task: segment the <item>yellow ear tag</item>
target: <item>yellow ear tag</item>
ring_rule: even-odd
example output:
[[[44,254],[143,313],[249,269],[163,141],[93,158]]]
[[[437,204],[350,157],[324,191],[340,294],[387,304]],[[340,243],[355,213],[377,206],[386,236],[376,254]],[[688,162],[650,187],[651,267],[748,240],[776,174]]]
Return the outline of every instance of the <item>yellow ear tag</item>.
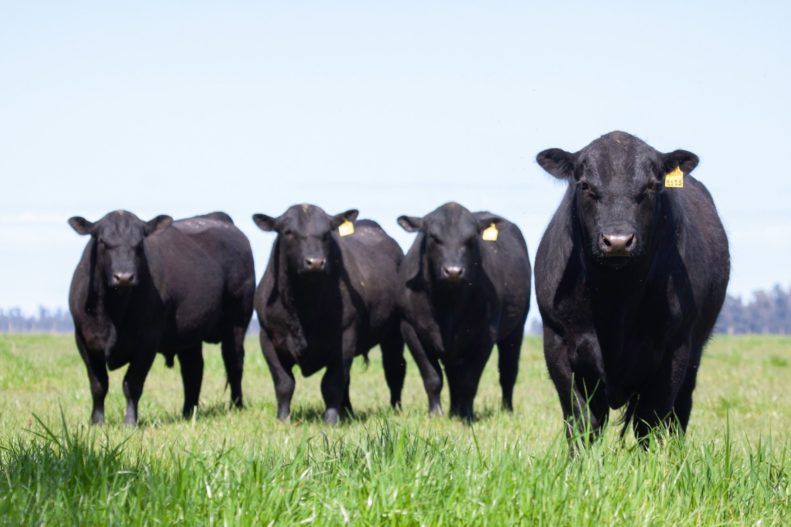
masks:
[[[349,236],[354,233],[354,224],[350,221],[346,219],[338,228],[338,232],[341,237]]]
[[[485,229],[482,233],[482,239],[486,241],[497,241],[499,231],[493,222],[490,226]]]
[[[665,175],[664,186],[667,188],[684,188],[684,174],[678,166],[672,171]]]

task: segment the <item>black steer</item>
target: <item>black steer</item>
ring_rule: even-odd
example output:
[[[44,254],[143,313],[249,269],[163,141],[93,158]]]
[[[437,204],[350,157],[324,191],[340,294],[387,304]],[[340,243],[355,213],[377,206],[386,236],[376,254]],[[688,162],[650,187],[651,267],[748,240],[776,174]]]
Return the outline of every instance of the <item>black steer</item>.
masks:
[[[402,333],[420,370],[427,393],[430,414],[441,414],[440,395],[443,380],[440,360],[444,367],[450,390],[451,414],[470,420],[473,416],[473,402],[482,372],[495,343],[498,347],[500,379],[504,408],[511,411],[513,389],[516,379],[525,322],[529,308],[531,269],[525,241],[518,227],[505,219],[487,212],[472,213],[458,203],[447,203],[423,218],[402,216],[397,221],[406,231],[419,233],[406,256],[400,270],[401,290],[399,305],[403,318]]]
[[[365,354],[378,343],[381,347],[386,380],[390,389],[392,407],[399,405],[406,368],[396,306],[397,270],[403,254],[399,246],[375,222],[368,220],[355,221],[358,213],[355,209],[331,217],[318,207],[304,204],[292,206],[278,219],[258,213],[252,218],[261,230],[277,232],[268,266],[256,292],[255,305],[261,328],[260,341],[274,384],[280,421],[288,419],[295,383],[292,368],[297,364],[306,377],[326,367],[320,387],[326,406],[324,421],[335,425],[342,410],[350,414],[352,409],[349,397],[350,367],[355,356]]]
[[[705,186],[689,175],[699,162],[695,155],[682,149],[662,154],[638,138],[622,132],[611,132],[574,154],[556,148],[538,153],[537,162],[552,175],[569,182],[566,192],[541,241],[536,258],[536,292],[544,327],[544,349],[547,366],[558,393],[569,437],[578,431],[586,438],[598,436],[611,408],[626,406],[624,432],[631,421],[642,443],[650,429],[660,425],[685,430],[689,419],[696,377],[704,344],[710,335],[723,302],[729,277],[729,244],[712,199]]]
[[[115,211],[93,224],[80,216],[68,220],[74,231],[91,237],[72,278],[69,303],[75,326],[76,343],[86,366],[93,398],[92,422],[104,422],[104,402],[108,387],[107,367],[113,370],[129,363],[122,385],[127,402],[125,423],[137,425],[138,405],[145,379],[158,351],[164,355],[169,366],[173,365],[174,356],[178,356],[184,388],[184,416],[191,415],[198,403],[203,373],[202,342],[220,342],[233,404],[242,407],[243,339],[251,317],[255,282],[252,254],[249,241],[226,214],[218,212],[177,221],[168,216],[158,216],[146,223],[127,211]]]

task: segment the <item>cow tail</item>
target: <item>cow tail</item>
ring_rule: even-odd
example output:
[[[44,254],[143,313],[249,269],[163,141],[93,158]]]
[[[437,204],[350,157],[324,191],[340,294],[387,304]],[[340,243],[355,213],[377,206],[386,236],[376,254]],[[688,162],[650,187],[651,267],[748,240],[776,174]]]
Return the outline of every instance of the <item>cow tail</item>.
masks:
[[[368,354],[368,351],[366,351],[362,353],[365,367],[365,370],[367,370],[369,366],[370,362]]]

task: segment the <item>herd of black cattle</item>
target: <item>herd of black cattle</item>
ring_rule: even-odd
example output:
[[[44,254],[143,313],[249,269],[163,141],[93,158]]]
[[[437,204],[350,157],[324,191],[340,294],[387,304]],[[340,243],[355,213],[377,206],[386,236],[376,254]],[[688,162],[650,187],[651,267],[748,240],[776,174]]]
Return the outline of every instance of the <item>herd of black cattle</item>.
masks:
[[[198,403],[203,373],[202,342],[220,343],[233,405],[242,406],[243,341],[254,307],[261,325],[260,344],[273,379],[279,420],[289,419],[296,364],[306,376],[325,368],[321,386],[327,424],[352,411],[349,395],[351,361],[379,345],[392,407],[399,407],[406,368],[403,352],[405,342],[419,369],[427,393],[429,413],[440,414],[443,371],[449,385],[451,414],[470,420],[481,373],[496,343],[503,406],[510,411],[531,287],[531,267],[526,244],[518,226],[491,212],[473,212],[449,202],[423,217],[400,216],[399,226],[417,235],[407,255],[375,221],[357,219],[357,209],[332,216],[314,205],[294,205],[278,218],[256,213],[252,218],[260,230],[277,233],[268,265],[256,290],[251,244],[227,214],[219,212],[180,220],[161,215],[145,223],[130,212],[114,211],[94,223],[77,216],[68,221],[76,232],[91,236],[72,279],[70,300],[77,345],[86,366],[93,400],[92,422],[103,423],[109,370],[129,364],[122,384],[127,403],[125,423],[135,425],[144,382],[157,353],[162,353],[170,367],[178,356],[184,388],[184,416],[192,415]],[[536,294],[543,323],[545,360],[559,397],[568,434],[599,435],[611,408],[623,408],[639,439],[659,425],[682,431],[687,427],[701,354],[724,300],[729,274],[728,242],[711,197],[704,186],[690,175],[699,159],[684,149],[662,154],[633,135],[613,131],[574,154],[554,148],[539,153],[536,160],[550,174],[569,183],[566,192],[539,245],[535,265]]]

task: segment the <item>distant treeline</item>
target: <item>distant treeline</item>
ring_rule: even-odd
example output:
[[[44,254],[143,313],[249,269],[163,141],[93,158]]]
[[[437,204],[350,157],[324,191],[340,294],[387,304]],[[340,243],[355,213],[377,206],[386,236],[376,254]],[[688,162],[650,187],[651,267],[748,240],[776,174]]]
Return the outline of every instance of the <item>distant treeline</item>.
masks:
[[[785,291],[779,284],[768,291],[755,291],[749,300],[745,301],[739,296],[727,295],[726,299],[715,328],[715,333],[736,334],[752,333],[765,334],[791,334],[791,286]],[[74,331],[71,316],[67,310],[59,309],[51,310],[40,306],[36,315],[24,315],[20,308],[0,309],[0,333],[68,333]],[[541,334],[541,323],[537,320],[533,320],[526,329],[527,334]],[[257,319],[254,314],[247,334],[257,334],[259,329]]]
[[[728,295],[715,327],[715,332],[730,334],[756,333],[761,334],[791,334],[791,287],[786,291],[778,284],[771,290],[754,292],[751,299],[745,302],[739,297]]]

